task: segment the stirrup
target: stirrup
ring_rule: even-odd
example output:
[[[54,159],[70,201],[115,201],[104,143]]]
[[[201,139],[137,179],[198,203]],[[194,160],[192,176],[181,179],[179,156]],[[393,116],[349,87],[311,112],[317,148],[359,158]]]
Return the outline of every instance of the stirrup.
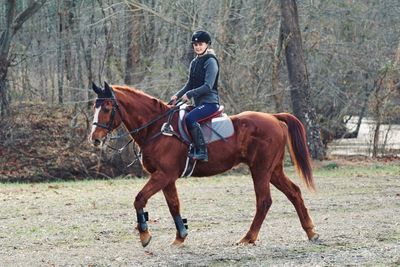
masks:
[[[193,159],[201,161],[208,162],[208,155],[204,154],[196,156],[193,156]]]
[[[207,149],[204,150],[207,151],[203,154],[198,154],[198,150],[194,144],[190,144],[188,152],[188,157],[193,159],[196,160],[204,161],[208,161],[208,156]]]
[[[163,124],[161,128],[161,133],[164,135],[169,136],[173,136],[174,130],[172,126],[172,125],[167,122]]]
[[[192,156],[193,159],[203,161],[208,161],[208,155],[207,151],[204,151],[206,152],[201,154],[196,152],[199,152],[195,150],[194,154]]]

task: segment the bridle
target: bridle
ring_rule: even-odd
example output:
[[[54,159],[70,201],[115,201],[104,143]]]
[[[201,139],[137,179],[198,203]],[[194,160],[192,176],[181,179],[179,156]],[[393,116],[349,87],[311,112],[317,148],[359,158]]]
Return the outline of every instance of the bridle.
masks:
[[[107,136],[113,129],[113,127],[116,113],[117,111],[120,116],[122,120],[122,115],[117,102],[114,96],[114,95],[110,98],[105,98],[102,100],[108,99],[112,101],[112,108],[109,122],[106,124],[99,123],[97,122],[93,122],[93,125],[107,130]]]

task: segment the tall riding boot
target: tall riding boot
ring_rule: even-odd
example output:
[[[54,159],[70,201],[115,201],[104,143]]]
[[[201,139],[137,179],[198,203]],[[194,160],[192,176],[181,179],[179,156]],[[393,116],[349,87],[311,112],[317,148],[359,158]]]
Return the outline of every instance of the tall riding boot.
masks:
[[[189,130],[192,136],[195,148],[194,147],[193,157],[194,159],[199,160],[208,161],[208,157],[206,144],[201,129],[200,125],[196,122],[191,125]]]

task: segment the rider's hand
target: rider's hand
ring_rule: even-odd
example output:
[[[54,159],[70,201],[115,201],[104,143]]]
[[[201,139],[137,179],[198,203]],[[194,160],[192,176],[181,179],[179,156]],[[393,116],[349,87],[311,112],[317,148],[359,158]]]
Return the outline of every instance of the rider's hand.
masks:
[[[172,96],[170,100],[171,100],[172,104],[171,102],[171,105],[175,105],[178,97],[175,95],[173,96]]]
[[[185,102],[188,102],[189,100],[188,96],[185,94],[182,96],[182,100]]]

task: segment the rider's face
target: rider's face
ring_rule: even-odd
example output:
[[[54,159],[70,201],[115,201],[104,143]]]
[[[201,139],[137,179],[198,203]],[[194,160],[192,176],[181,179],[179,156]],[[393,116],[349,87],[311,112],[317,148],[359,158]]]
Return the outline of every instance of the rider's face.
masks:
[[[194,42],[192,45],[194,50],[197,55],[203,54],[205,50],[206,50],[208,46],[207,43],[203,42]]]

